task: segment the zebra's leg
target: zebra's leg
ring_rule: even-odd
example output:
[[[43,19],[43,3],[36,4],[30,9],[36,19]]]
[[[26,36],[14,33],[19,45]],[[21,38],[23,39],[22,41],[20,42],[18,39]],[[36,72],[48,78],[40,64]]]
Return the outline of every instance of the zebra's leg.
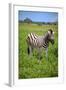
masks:
[[[42,59],[41,54],[42,49],[40,48],[38,48],[38,59],[41,60]]]
[[[28,54],[30,54],[31,56],[33,49],[31,46],[28,46],[28,50],[27,48],[28,52]]]
[[[28,45],[27,51],[29,55],[30,54],[30,50]]]
[[[31,47],[32,53],[33,54],[34,47]]]
[[[46,58],[48,58],[48,48],[46,48]]]

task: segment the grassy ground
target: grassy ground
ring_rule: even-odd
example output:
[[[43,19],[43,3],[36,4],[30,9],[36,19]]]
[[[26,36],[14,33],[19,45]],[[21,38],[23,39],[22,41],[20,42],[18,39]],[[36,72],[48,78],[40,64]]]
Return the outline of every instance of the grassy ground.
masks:
[[[52,77],[57,77],[58,75],[58,26],[56,25],[40,25],[42,26],[35,24],[20,23],[19,24],[19,38],[18,36],[19,44],[19,64],[18,69],[19,67],[19,74],[18,72],[19,76],[19,79],[30,78],[37,78]],[[55,43],[52,47],[51,43],[49,46],[48,53],[48,58],[47,60],[45,56],[45,52],[43,49],[41,56],[42,54],[43,59],[42,57],[40,64],[38,61],[37,56],[37,50],[34,50],[33,55],[34,56],[29,56],[27,53],[27,45],[26,40],[28,33],[33,32],[39,35],[41,35],[45,34],[48,30],[49,28],[53,29],[53,30],[55,33]]]

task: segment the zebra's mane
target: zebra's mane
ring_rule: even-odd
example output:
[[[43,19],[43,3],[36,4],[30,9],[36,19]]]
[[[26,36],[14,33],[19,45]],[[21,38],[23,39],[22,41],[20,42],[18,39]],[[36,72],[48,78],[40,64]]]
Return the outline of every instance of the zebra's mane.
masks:
[[[48,39],[49,37],[48,31],[44,36],[44,39]]]

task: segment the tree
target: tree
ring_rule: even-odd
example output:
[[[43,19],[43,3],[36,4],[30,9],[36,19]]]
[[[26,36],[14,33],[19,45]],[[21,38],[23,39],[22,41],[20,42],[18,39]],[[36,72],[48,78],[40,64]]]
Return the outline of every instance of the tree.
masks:
[[[28,23],[32,23],[32,20],[28,18],[27,18],[23,20],[25,21],[24,22]]]

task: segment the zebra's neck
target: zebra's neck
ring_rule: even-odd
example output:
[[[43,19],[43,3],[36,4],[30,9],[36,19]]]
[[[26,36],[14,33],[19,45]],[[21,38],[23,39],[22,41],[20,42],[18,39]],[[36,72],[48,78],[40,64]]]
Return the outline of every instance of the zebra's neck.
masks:
[[[49,46],[49,37],[48,32],[44,37],[44,43],[43,47],[45,47],[45,48]]]

